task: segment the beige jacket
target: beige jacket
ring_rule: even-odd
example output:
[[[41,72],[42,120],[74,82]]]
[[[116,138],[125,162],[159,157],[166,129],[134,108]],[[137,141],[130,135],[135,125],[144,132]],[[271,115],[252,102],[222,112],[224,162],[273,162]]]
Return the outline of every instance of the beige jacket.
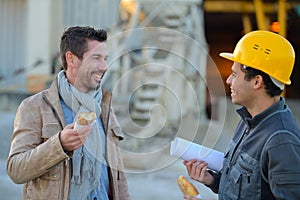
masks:
[[[7,163],[7,173],[15,183],[21,184],[24,183],[23,192],[23,199],[31,199],[35,200],[40,199],[63,200],[68,199],[71,176],[70,157],[64,152],[59,139],[59,134],[66,125],[58,93],[57,84],[57,80],[55,80],[49,89],[45,90],[26,99],[21,103],[17,111],[9,156]],[[101,103],[102,111],[101,118],[105,129],[107,144],[106,154],[109,167],[110,183],[114,200],[122,200],[129,199],[126,177],[122,171],[123,165],[119,149],[119,141],[123,139],[123,135],[114,113],[111,107],[111,93],[103,92],[102,105]]]

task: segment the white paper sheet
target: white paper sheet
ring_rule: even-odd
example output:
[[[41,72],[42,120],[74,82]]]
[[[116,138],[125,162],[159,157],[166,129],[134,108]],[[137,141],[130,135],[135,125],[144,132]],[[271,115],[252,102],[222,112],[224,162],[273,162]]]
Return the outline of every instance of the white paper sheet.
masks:
[[[170,155],[176,157],[177,157],[183,160],[187,160],[196,159],[199,161],[203,160],[207,163],[209,168],[216,171],[220,171],[222,168],[223,164],[224,154],[223,153],[207,147],[188,141],[181,138],[176,137],[171,143],[170,151]]]

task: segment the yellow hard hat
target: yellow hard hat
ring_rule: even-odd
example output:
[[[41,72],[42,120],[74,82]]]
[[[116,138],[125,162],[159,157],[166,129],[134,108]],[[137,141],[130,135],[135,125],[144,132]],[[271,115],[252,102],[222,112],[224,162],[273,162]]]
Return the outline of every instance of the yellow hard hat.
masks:
[[[279,81],[287,85],[291,84],[290,78],[293,68],[295,60],[295,53],[293,48],[291,44],[283,37],[278,34],[268,31],[259,30],[250,32],[245,35],[240,39],[235,48],[233,53],[220,53],[220,56],[230,60],[262,71]]]

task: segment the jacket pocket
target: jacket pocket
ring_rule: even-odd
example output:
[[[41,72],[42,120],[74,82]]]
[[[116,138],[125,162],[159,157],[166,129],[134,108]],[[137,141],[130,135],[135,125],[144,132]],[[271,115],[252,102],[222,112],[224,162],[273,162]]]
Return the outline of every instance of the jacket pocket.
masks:
[[[300,170],[299,172],[291,173],[292,172],[286,173],[273,173],[272,175],[274,179],[274,180],[277,184],[284,185],[298,185],[299,188],[300,182]]]
[[[228,181],[221,183],[226,185],[223,190],[224,194],[224,199],[238,199],[240,200],[259,199],[260,193],[259,188],[260,190],[260,177],[258,172],[257,174],[258,166],[258,162],[254,159],[247,155],[241,154],[234,165],[229,166],[225,169],[225,173],[224,175],[228,177]]]
[[[62,163],[61,163],[57,165],[56,165],[50,169],[50,171],[45,174],[39,178],[43,179],[50,180],[51,180],[55,181],[61,179],[62,175],[61,172],[63,165],[62,167]]]
[[[242,176],[242,175],[239,170],[234,167],[233,167],[230,172],[228,182],[222,184],[226,184],[226,188],[225,186],[224,191],[223,199],[227,199],[234,200],[240,199],[241,180]]]
[[[124,138],[124,134],[122,132],[120,127],[115,127],[111,129],[113,133],[113,135],[119,139],[119,140],[123,140]]]
[[[299,195],[300,181],[300,171],[296,172],[282,172],[272,173],[271,176],[274,181],[273,183],[269,183],[271,184],[271,188],[273,189],[275,194],[280,198],[285,199],[293,199],[297,196]]]
[[[23,191],[25,192],[24,196],[26,196],[26,199],[55,199],[59,199],[59,195],[61,194],[62,168],[63,163],[61,163],[51,168],[49,172],[48,172],[36,179],[32,180],[25,184],[25,188],[27,188]]]
[[[255,194],[253,193],[249,193],[247,190],[248,185],[249,187],[248,179],[248,175],[242,173],[238,168],[234,167],[231,171],[229,180],[228,187],[225,193],[227,194],[228,199],[245,200],[254,199],[256,198],[253,198]]]
[[[238,160],[237,159],[237,164],[236,166],[240,173],[240,182],[239,186],[240,188],[239,195],[240,199],[256,199],[260,197],[258,197],[260,186],[260,177],[258,171],[259,173],[259,165],[258,161],[257,161],[248,155],[246,154],[241,154]]]
[[[62,130],[61,126],[57,123],[46,123],[48,124],[44,124],[42,128],[42,134],[41,138],[42,137],[44,141],[56,134]]]

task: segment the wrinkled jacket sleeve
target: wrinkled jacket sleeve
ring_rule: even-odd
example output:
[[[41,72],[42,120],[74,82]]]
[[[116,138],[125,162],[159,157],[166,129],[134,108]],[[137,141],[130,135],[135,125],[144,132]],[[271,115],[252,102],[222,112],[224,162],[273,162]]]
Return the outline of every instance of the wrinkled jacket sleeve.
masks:
[[[43,127],[42,114],[38,106],[33,102],[24,100],[19,107],[16,114],[14,125],[14,129],[9,156],[7,162],[7,172],[11,179],[16,183],[23,183],[33,179],[37,178],[46,173],[54,166],[68,157],[63,150],[59,138],[60,129],[55,126]],[[52,135],[51,137],[47,138],[47,135]]]
[[[221,177],[221,173],[219,172],[217,172],[210,170],[207,171],[213,176],[213,183],[210,185],[205,185],[208,187],[215,193],[218,193],[219,189],[220,179]]]
[[[271,190],[274,196],[278,199],[286,199],[291,200],[296,199],[300,199],[300,167],[300,139],[293,135],[289,133],[277,133],[267,142],[264,154],[265,155],[263,159],[264,166],[269,166],[263,170],[267,173],[266,181],[269,182]]]

